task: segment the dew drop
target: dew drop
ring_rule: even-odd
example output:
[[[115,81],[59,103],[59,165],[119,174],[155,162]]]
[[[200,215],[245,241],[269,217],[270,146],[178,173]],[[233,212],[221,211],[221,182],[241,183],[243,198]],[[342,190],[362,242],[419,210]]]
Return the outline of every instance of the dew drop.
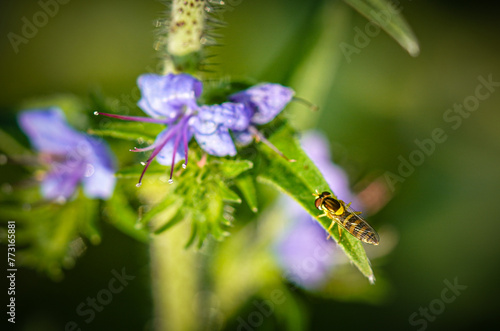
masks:
[[[93,114],[96,116],[100,115],[99,114],[98,110],[97,112],[96,110]]]
[[[143,184],[140,182],[136,184],[136,187],[139,187]]]
[[[375,278],[373,274],[368,277],[369,279],[370,284],[374,284],[375,282]]]
[[[174,180],[173,182],[173,179],[169,179],[168,182],[169,184],[173,184]]]
[[[146,165],[146,162],[140,162],[141,165],[144,166]]]
[[[187,166],[184,162],[182,165],[183,170],[184,169],[188,168],[187,167]]]

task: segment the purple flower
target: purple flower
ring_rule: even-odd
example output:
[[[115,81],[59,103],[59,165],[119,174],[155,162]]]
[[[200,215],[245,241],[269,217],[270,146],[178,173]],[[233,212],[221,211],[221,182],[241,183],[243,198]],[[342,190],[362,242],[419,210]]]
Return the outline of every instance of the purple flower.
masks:
[[[310,131],[302,136],[300,142],[305,152],[314,163],[323,175],[325,180],[332,189],[336,196],[342,197],[342,201],[351,202],[351,207],[355,210],[363,209],[356,197],[350,190],[349,180],[344,170],[340,167],[332,162],[329,143],[326,137],[321,133],[317,131]]]
[[[293,90],[278,84],[263,83],[249,88],[243,91],[234,94],[229,97],[231,101],[244,104],[247,115],[250,119],[250,125],[258,125],[266,124],[273,120],[285,107],[292,99],[294,94]],[[235,132],[235,137],[238,142],[243,145],[249,144],[253,139],[257,132],[253,126],[247,129]]]
[[[315,221],[311,217],[305,210],[289,197],[283,197],[279,203],[285,207],[286,213],[287,227],[275,244],[274,249],[275,254],[278,263],[284,272],[284,276],[297,285],[309,289],[314,289],[322,286],[327,279],[335,264],[337,252],[333,241],[327,239],[324,229]]]
[[[324,229],[303,208],[290,198],[284,197],[281,203],[286,205],[286,219],[290,221],[288,228],[277,242],[275,246],[275,251],[278,262],[288,278],[298,285],[308,289],[315,289],[321,287],[328,278],[336,262],[336,253],[334,241],[327,240],[327,235]],[[311,132],[303,136],[301,140],[302,146],[308,155],[325,177],[326,180],[335,193],[356,204],[354,197],[350,191],[347,177],[343,170],[331,162],[328,142],[324,136],[316,132]]]
[[[249,124],[249,118],[245,112],[245,108],[242,104],[232,103],[224,103],[220,105],[206,106],[200,107],[198,116],[194,117],[192,122],[195,138],[202,149],[212,155],[222,156],[227,155],[233,156],[236,155],[236,149],[229,133],[229,129],[236,131],[246,129]]]
[[[113,157],[107,145],[85,134],[76,131],[67,124],[63,113],[58,107],[41,110],[27,110],[19,114],[18,119],[21,128],[28,137],[32,145],[39,153],[40,160],[49,165],[49,170],[43,179],[41,185],[42,195],[47,199],[66,200],[73,195],[79,183],[82,183],[85,195],[92,198],[108,198],[112,195],[115,184]]]
[[[256,130],[252,130],[251,124],[261,124],[266,123],[274,118],[290,100],[293,93],[290,89],[274,84],[262,84],[233,95],[230,102],[223,103],[219,105],[200,106],[196,103],[202,91],[202,82],[187,74],[170,74],[163,76],[155,74],[143,74],[138,79],[138,85],[143,95],[137,105],[151,117],[124,116],[101,113],[103,115],[124,120],[151,122],[167,125],[167,128],[160,133],[153,144],[145,148],[130,150],[136,152],[153,151],[146,163],[137,185],[140,186],[143,177],[150,164],[155,157],[160,164],[171,166],[169,183],[173,182],[172,178],[174,166],[178,160],[185,159],[183,167],[187,167],[188,157],[188,146],[190,139],[194,136],[200,147],[208,153],[219,157],[236,155],[236,148],[231,136],[230,131],[237,137],[259,134]]]

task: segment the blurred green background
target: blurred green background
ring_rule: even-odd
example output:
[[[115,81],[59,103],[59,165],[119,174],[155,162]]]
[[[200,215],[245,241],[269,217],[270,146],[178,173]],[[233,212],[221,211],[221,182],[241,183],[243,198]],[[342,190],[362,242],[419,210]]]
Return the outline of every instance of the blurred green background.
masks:
[[[222,30],[224,45],[218,49],[217,70],[220,75],[281,83],[293,87],[299,96],[321,105],[320,113],[311,113],[305,106],[291,111],[291,119],[306,128],[318,127],[330,138],[334,160],[347,171],[353,184],[364,178],[383,177],[387,171],[398,174],[399,156],[406,158],[417,148],[413,140],[430,138],[435,128],[441,128],[448,136],[396,189],[387,205],[369,220],[374,227],[397,237],[397,244],[390,254],[372,261],[375,274],[389,284],[383,300],[370,304],[355,301],[323,298],[300,290],[293,294],[300,298],[309,330],[419,330],[423,324],[410,325],[409,316],[440,298],[445,279],[468,287],[426,326],[430,330],[475,330],[493,325],[497,311],[495,301],[500,293],[497,280],[500,269],[500,252],[496,236],[500,229],[500,206],[498,202],[500,178],[500,86],[456,128],[443,120],[444,113],[474,93],[480,76],[500,82],[500,48],[498,10],[490,1],[400,1],[403,14],[420,41],[421,53],[414,59],[382,31],[348,61],[338,46],[343,42],[354,45],[355,28],[363,29],[368,21],[343,3],[333,3],[336,14],[321,22],[324,6],[318,1],[237,1],[222,15],[228,26]],[[84,96],[97,87],[108,95],[118,98],[129,95],[134,87],[137,76],[154,68],[157,62],[154,50],[154,20],[165,7],[157,1],[73,0],[59,7],[59,12],[15,53],[7,35],[10,31],[21,35],[22,16],[30,17],[41,9],[36,1],[4,1],[1,5],[2,36],[0,70],[2,74],[0,97],[2,126],[13,125],[13,114],[25,98],[63,92]],[[17,330],[62,330],[68,321],[75,321],[85,330],[150,330],[153,326],[153,306],[148,246],[137,242],[102,223],[103,240],[100,245],[90,247],[61,282],[55,283],[35,271],[20,269],[17,280]],[[123,269],[137,277],[87,326],[75,312],[76,306],[108,285],[112,270]],[[271,316],[260,329],[283,329],[282,324]],[[236,314],[223,326],[224,330],[237,330]],[[240,316],[247,316],[251,309],[244,308]]]

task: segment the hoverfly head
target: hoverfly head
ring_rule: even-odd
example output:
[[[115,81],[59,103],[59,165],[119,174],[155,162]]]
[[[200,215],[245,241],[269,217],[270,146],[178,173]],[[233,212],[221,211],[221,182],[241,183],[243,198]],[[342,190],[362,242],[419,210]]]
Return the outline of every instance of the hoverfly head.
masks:
[[[323,200],[323,198],[319,196],[318,196],[315,201],[315,206],[318,210],[322,210],[321,207]]]

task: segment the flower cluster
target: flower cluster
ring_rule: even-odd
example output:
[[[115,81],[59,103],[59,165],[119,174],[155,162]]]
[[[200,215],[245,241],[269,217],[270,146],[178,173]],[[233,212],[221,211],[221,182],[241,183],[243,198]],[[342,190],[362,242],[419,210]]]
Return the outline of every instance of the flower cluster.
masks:
[[[198,105],[197,100],[202,92],[202,82],[187,74],[169,74],[164,76],[155,74],[143,74],[138,79],[138,85],[141,91],[142,97],[137,104],[149,117],[125,116],[95,112],[95,114],[126,120],[148,122],[163,124],[167,126],[157,137],[153,144],[145,148],[135,148],[130,151],[136,152],[153,151],[147,160],[137,186],[141,185],[144,174],[155,157],[160,164],[171,166],[169,183],[173,182],[172,178],[174,166],[178,160],[185,159],[183,167],[187,167],[188,159],[188,145],[193,135],[201,148],[209,154],[217,156],[236,156],[236,149],[232,136],[241,144],[248,144],[255,137],[267,142],[259,133],[254,126],[267,123],[274,119],[292,99],[294,92],[289,88],[276,84],[260,84],[230,96],[228,102],[214,105]]]
[[[50,168],[44,176],[41,185],[41,191],[44,198],[51,200],[65,201],[73,195],[77,188],[79,183],[82,183],[85,196],[93,198],[107,198],[112,195],[116,180],[114,176],[115,169],[113,157],[107,145],[85,134],[76,131],[67,124],[63,112],[56,108],[38,110],[29,110],[19,113],[18,121],[21,128],[28,137],[32,145],[39,153],[39,160]]]

